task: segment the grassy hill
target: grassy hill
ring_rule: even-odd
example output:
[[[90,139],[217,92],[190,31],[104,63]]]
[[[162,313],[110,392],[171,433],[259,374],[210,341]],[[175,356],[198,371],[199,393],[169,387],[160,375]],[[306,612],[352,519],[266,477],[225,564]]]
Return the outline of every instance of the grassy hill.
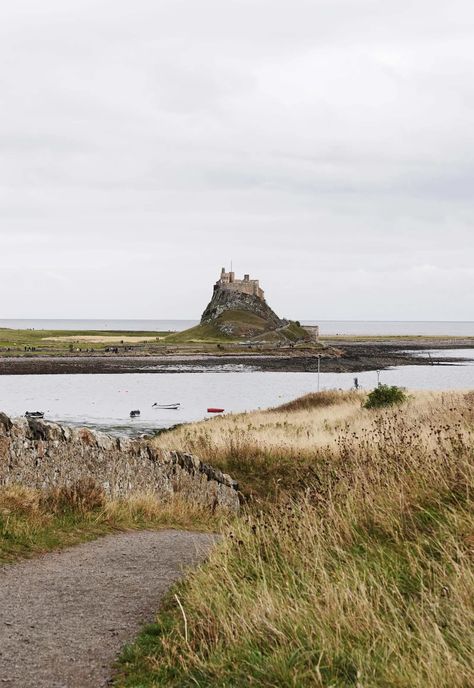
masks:
[[[267,321],[258,315],[245,310],[236,309],[226,311],[213,321],[201,324],[184,331],[167,336],[164,341],[168,343],[205,343],[247,341],[270,343],[292,343],[309,340],[308,332],[296,322],[292,322],[281,328],[269,330]]]

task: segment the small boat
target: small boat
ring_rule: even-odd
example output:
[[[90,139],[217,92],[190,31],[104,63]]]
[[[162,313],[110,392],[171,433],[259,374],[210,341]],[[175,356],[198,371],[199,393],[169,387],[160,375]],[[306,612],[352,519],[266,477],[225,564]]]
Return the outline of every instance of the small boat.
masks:
[[[43,413],[45,412],[37,411],[28,411],[24,414],[26,418],[43,419],[45,414]]]
[[[140,410],[132,410],[130,413],[130,417],[132,418],[140,416]]]
[[[155,403],[151,406],[154,408],[161,409],[178,410],[180,406],[180,403],[165,404],[161,404]]]
[[[223,413],[225,409],[221,408],[217,408],[211,407],[207,409],[208,414],[209,413]]]

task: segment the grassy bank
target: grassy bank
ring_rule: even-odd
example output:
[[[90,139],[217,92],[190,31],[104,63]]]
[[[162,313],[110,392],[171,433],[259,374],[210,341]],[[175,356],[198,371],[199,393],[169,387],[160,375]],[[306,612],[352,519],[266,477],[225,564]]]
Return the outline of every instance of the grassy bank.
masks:
[[[449,688],[471,687],[474,668],[472,662],[474,521],[472,507],[474,441],[474,398],[472,394],[419,394],[403,406],[374,412],[361,408],[361,398],[354,394],[312,396],[273,411],[217,419],[162,435],[155,441],[196,451],[239,478],[246,493],[252,497],[242,518],[227,528],[223,542],[214,550],[209,562],[190,575],[172,594],[157,619],[123,655],[117,687],[171,686],[293,686]]]
[[[150,331],[135,331],[45,330],[0,328],[0,355],[13,356],[65,355],[69,354],[104,353],[109,349],[118,349],[118,353],[164,353],[168,351],[204,351],[219,352],[217,345],[226,345],[241,352],[240,340],[248,337],[232,337],[225,334],[212,324],[200,324],[182,332]],[[300,342],[312,348],[316,346],[304,341],[307,336],[306,331],[295,323],[291,323],[281,336],[274,332],[266,333],[263,338],[267,346],[272,347],[281,339],[288,343]],[[258,329],[258,324],[264,332],[264,321],[252,314],[246,313],[244,322]],[[221,323],[230,323],[229,316],[223,315]]]
[[[175,499],[164,503],[147,494],[138,494],[123,500],[107,499],[102,490],[92,482],[84,481],[69,488],[53,489],[45,492],[17,486],[0,488],[0,562],[7,562],[40,553],[81,543],[113,532],[137,529],[160,529],[165,527],[198,530],[215,530],[220,528],[220,518],[210,514],[209,510]]]
[[[155,346],[170,334],[166,332],[124,331],[90,331],[14,329],[0,328],[0,354],[9,356],[14,355],[50,355],[83,352],[103,352],[108,346],[141,350]]]

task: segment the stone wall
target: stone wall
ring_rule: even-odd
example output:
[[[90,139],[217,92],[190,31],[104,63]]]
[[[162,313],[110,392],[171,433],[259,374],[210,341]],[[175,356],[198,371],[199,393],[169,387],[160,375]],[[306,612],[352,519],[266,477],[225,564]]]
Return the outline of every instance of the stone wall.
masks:
[[[209,506],[213,510],[219,506],[237,512],[239,508],[239,495],[236,483],[231,478],[189,454],[156,449],[149,440],[141,439],[116,438],[84,428],[76,429],[34,419],[21,419],[13,421],[4,414],[0,413],[0,486],[20,484],[34,488],[44,488],[72,484],[81,479],[92,477],[112,497],[123,497],[135,492],[154,492],[158,497],[165,498],[176,494],[191,502]]]

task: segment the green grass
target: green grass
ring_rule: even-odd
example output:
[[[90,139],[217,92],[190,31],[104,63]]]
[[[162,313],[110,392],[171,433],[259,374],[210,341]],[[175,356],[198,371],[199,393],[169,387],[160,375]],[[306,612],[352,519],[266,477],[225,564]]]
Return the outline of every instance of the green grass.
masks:
[[[166,337],[166,343],[173,344],[200,343],[221,343],[234,341],[234,339],[224,334],[211,324],[201,324],[180,332],[171,334]]]
[[[142,331],[64,330],[24,330],[0,328],[0,356],[19,356],[30,357],[54,355],[83,354],[87,352],[104,353],[107,347],[116,347],[121,351],[140,353],[162,353],[174,347],[183,352],[189,352],[193,347],[201,351],[207,351],[216,344],[238,345],[239,339],[247,339],[246,335],[234,337],[224,334],[214,324],[208,323],[191,328],[182,332]],[[266,326],[265,321],[255,314],[243,311],[230,311],[223,314],[218,322],[226,324],[232,323],[241,328],[250,327],[263,333]],[[265,333],[262,339],[271,344],[284,339],[293,343],[305,337],[305,331],[293,322],[283,333]],[[85,336],[105,337],[104,342],[95,343],[79,340]],[[150,340],[146,342],[127,342],[126,337],[145,337]],[[112,337],[124,337],[124,342],[106,340]],[[47,341],[52,338],[67,337],[67,341]]]
[[[290,322],[287,327],[277,330],[269,330],[267,321],[254,313],[240,309],[226,311],[212,323],[201,324],[182,332],[172,334],[166,337],[166,343],[184,344],[215,343],[237,343],[241,340],[253,340],[269,344],[305,342],[309,341],[308,332],[295,322]],[[220,330],[218,326],[225,326],[230,324],[235,332],[234,336],[227,335]]]
[[[109,337],[150,337],[150,343],[125,343],[125,346],[135,349],[146,349],[151,344],[157,346],[165,337],[169,336],[169,332],[124,331],[54,330],[23,330],[0,328],[0,355],[16,355],[20,354],[28,356],[42,354],[69,353],[71,344],[74,349],[78,348],[91,350],[99,352],[110,346],[124,347],[120,343],[114,342],[95,343],[70,340],[61,342],[47,340],[51,337],[75,337],[79,338],[84,336]],[[36,351],[25,351],[25,347],[31,348],[35,347]]]

